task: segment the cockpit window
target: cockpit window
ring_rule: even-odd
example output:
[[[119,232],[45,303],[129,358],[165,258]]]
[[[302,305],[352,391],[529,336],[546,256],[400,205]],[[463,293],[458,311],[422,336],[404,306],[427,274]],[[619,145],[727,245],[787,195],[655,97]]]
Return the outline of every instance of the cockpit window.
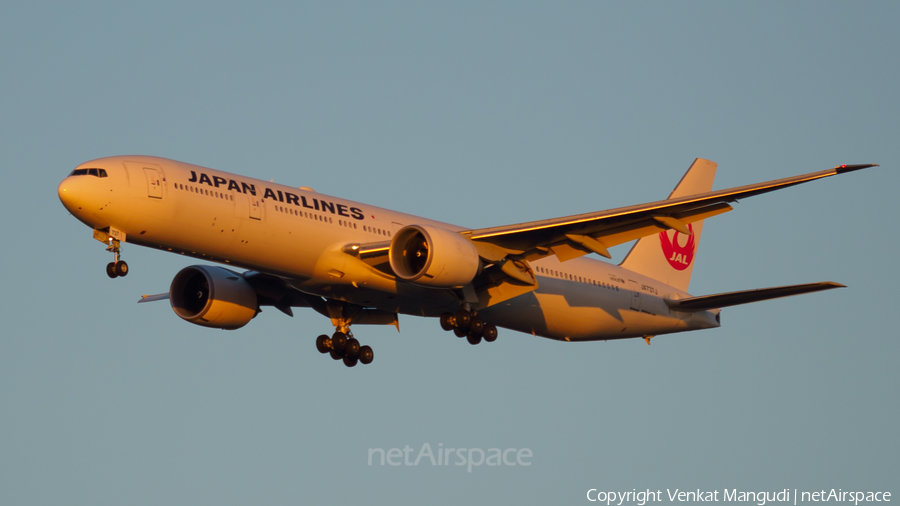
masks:
[[[105,169],[91,168],[85,169],[76,169],[69,175],[72,176],[89,175],[91,176],[103,178],[107,177],[107,173]]]

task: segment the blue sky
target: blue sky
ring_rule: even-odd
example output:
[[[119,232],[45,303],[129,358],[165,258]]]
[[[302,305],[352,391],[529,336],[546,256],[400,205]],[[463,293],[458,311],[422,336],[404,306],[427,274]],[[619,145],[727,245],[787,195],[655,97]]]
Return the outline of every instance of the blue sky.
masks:
[[[5,177],[2,259],[7,267],[0,311],[0,502],[7,504],[489,503],[584,503],[587,489],[834,489],[891,490],[900,471],[896,311],[898,183],[898,5],[890,2],[693,3],[272,3],[253,7],[227,2],[111,3],[15,2],[0,17],[0,161]],[[314,337],[329,330],[328,320],[308,310],[291,319],[271,309],[237,332],[202,329],[179,320],[165,303],[137,306],[140,294],[162,292],[188,259],[126,245],[131,275],[112,282],[103,273],[110,256],[58,202],[55,186],[77,163],[118,153],[158,155],[340,196],[470,227],[491,226],[634,204],[664,198],[696,156],[718,161],[717,189],[854,163],[880,163],[882,167],[753,198],[707,223],[690,288],[698,294],[825,280],[846,283],[846,289],[726,309],[721,329],[621,342],[564,344],[502,330],[496,343],[474,347],[443,332],[436,321],[402,316],[401,329],[360,327],[355,333],[377,353],[373,365],[348,370],[315,352]],[[367,449],[424,445],[463,448],[529,448],[534,454],[529,467],[368,467]],[[628,251],[613,249],[616,263]]]

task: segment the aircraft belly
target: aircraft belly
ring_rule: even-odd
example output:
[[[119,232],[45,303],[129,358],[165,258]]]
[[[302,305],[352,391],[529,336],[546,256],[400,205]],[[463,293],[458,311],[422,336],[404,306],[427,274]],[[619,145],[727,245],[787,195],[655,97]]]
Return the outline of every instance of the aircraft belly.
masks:
[[[455,311],[458,307],[458,299],[451,293],[446,291],[423,288],[419,290],[409,291],[405,290],[401,293],[395,294],[379,290],[363,288],[351,290],[343,287],[339,289],[332,289],[329,293],[335,298],[363,306],[406,315],[428,317],[436,317],[447,311]]]
[[[534,292],[520,296],[482,311],[482,317],[502,327],[556,340],[579,341],[614,339],[652,335],[690,330],[687,322],[668,315],[668,311],[659,315],[630,309],[630,296],[626,293],[606,290],[597,286],[554,279],[541,279],[541,287]]]
[[[317,276],[295,286],[302,291],[371,308],[408,315],[434,317],[448,311],[455,312],[458,308],[459,300],[455,294],[450,291],[420,287],[406,283],[398,283],[394,280],[380,279],[376,274],[365,277],[357,276],[356,286],[348,279],[332,279],[330,282]]]

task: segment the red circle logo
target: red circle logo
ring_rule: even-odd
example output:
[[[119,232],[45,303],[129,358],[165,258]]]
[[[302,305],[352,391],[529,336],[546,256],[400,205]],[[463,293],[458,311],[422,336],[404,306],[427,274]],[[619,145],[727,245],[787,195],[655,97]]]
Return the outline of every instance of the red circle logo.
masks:
[[[672,231],[674,235],[670,239],[669,231],[663,231],[659,234],[662,250],[665,257],[669,264],[675,269],[680,271],[685,269],[691,265],[695,254],[696,245],[692,225],[688,224],[690,234],[686,236],[676,231]]]

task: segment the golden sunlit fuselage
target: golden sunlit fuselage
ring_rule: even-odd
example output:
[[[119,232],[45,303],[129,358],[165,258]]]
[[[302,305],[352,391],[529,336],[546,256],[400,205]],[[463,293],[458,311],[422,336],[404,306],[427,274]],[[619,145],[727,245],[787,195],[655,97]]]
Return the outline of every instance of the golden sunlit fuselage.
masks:
[[[75,172],[93,169],[100,172],[70,175],[57,187],[60,200],[75,217],[94,230],[115,229],[124,232],[127,242],[275,275],[304,292],[386,311],[419,316],[436,316],[459,307],[459,296],[454,290],[428,288],[397,279],[389,270],[379,269],[342,250],[347,244],[388,242],[401,227],[412,224],[431,225],[458,232],[464,228],[318,193],[157,157],[121,156],[93,160],[80,165]],[[596,340],[659,334],[719,326],[716,310],[682,314],[670,310],[663,299],[687,297],[686,293],[644,276],[598,260],[583,257],[560,263],[554,256],[532,262],[540,288],[483,310],[479,313],[496,325],[545,337],[564,340]]]

